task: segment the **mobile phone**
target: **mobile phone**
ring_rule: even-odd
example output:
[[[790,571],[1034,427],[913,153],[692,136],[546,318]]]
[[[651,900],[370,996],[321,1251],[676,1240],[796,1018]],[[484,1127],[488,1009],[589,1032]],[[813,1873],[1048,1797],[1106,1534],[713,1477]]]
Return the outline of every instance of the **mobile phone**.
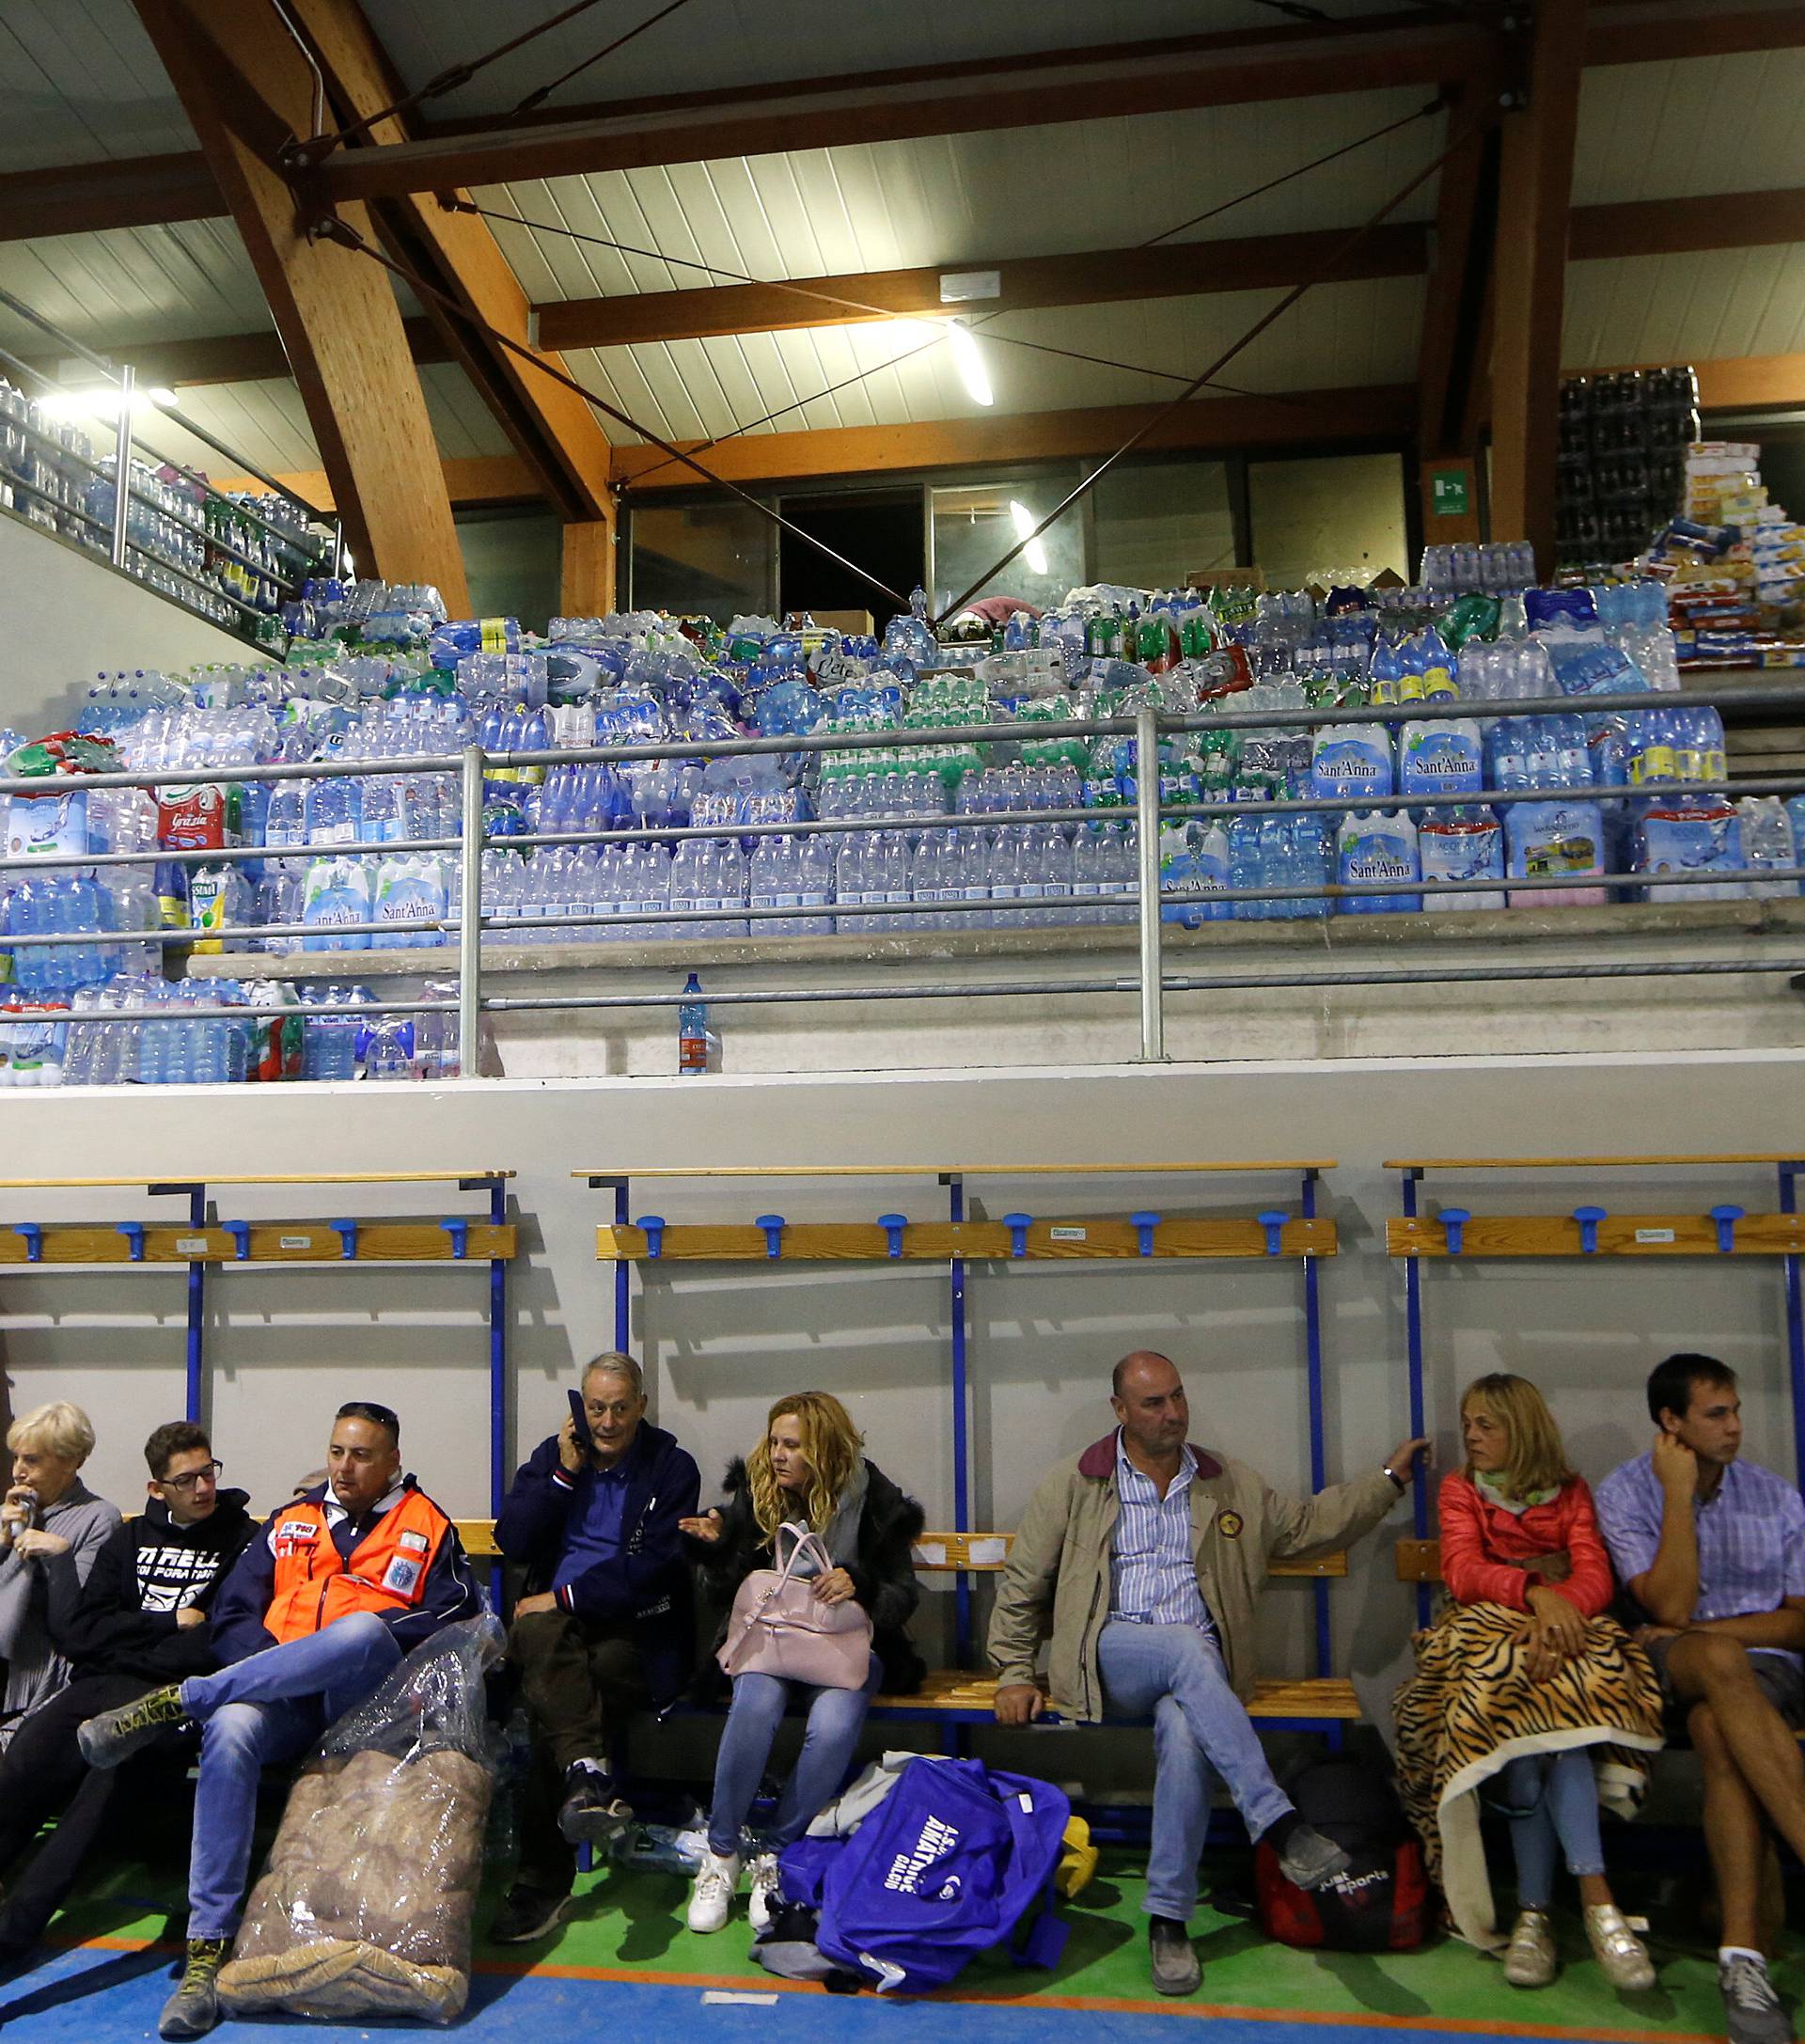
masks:
[[[573,1420],[575,1443],[585,1455],[591,1452],[592,1439],[581,1392],[573,1389],[567,1392]]]

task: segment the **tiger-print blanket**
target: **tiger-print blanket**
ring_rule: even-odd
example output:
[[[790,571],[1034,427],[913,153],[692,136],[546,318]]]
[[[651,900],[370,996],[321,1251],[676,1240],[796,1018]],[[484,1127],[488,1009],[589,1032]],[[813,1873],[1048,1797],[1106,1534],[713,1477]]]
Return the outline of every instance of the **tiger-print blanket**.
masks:
[[[1498,1926],[1479,1825],[1478,1788],[1518,1755],[1591,1746],[1602,1801],[1622,1816],[1634,1816],[1647,1783],[1647,1755],[1662,1749],[1662,1697],[1648,1658],[1612,1620],[1594,1617],[1588,1626],[1586,1651],[1544,1683],[1531,1683],[1518,1632],[1525,1614],[1496,1603],[1452,1605],[1413,1641],[1418,1673],[1401,1687],[1394,1700],[1399,1785],[1405,1808],[1423,1843],[1428,1873],[1441,1888],[1459,1936],[1484,1949],[1506,1942]]]

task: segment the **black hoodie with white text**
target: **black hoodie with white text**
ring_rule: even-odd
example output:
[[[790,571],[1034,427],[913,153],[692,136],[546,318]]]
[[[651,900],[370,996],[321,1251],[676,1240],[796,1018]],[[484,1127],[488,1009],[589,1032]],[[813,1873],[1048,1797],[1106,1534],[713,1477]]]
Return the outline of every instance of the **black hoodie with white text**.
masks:
[[[118,1528],[97,1558],[85,1586],[77,1583],[72,1570],[51,1569],[47,1622],[55,1646],[71,1662],[73,1675],[125,1674],[161,1684],[213,1671],[219,1664],[211,1641],[211,1623],[181,1627],[177,1613],[187,1607],[209,1611],[217,1587],[257,1531],[243,1490],[224,1489],[212,1515],[188,1526],[176,1523],[164,1500],[150,1497],[138,1516]]]

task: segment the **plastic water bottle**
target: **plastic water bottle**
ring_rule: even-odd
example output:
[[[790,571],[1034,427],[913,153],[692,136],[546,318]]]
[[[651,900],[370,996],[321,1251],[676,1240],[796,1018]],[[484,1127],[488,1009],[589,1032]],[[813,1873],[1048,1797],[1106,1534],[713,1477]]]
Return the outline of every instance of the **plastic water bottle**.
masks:
[[[792,880],[789,841],[783,839],[768,835],[759,840],[751,858],[748,875],[748,904],[754,909],[776,910],[794,905],[796,895]],[[798,925],[794,918],[771,915],[752,920],[750,927],[759,936],[788,936],[796,934]]]
[[[683,1076],[705,1075],[709,1068],[709,1042],[708,1013],[697,973],[691,970],[687,975],[678,1014],[678,1071]]]
[[[1742,797],[1736,805],[1742,818],[1742,845],[1744,864],[1752,871],[1789,868],[1797,864],[1792,819],[1777,795]],[[1789,897],[1797,888],[1796,881],[1749,881],[1747,890],[1751,898],[1769,899]]]
[[[1227,828],[1229,887],[1235,890],[1259,888],[1264,884],[1261,854],[1261,820],[1255,816],[1232,818]],[[1231,904],[1232,919],[1249,920],[1267,920],[1275,904],[1264,901],[1243,900]]]

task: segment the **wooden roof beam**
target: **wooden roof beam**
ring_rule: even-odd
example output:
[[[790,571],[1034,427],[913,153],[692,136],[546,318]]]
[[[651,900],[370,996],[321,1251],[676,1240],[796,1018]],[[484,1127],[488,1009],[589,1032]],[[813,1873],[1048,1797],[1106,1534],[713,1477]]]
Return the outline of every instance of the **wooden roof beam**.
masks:
[[[568,521],[607,521],[613,515],[608,443],[589,402],[533,366],[516,349],[536,353],[529,301],[486,223],[467,213],[447,211],[430,196],[400,195],[374,209],[375,223],[388,252],[432,288],[420,292],[451,354],[463,364],[546,497]],[[397,101],[400,85],[357,0],[290,0],[326,72],[333,97],[346,117],[367,119]],[[369,146],[352,154],[379,154],[406,144],[407,126],[393,117],[375,122]],[[555,353],[542,357],[552,369],[564,367]]]
[[[1502,131],[1494,281],[1492,527],[1502,538],[1528,540],[1543,571],[1553,567],[1560,359],[1570,206],[1581,73],[1585,50],[1587,0],[1562,0],[1562,6],[1538,9],[1530,35],[1527,103],[1507,115]]]
[[[537,307],[542,339],[547,347],[589,348],[880,322],[892,317],[943,317],[956,309],[980,314],[1286,287],[1318,275],[1349,237],[1344,229],[1239,238],[794,279],[816,298],[778,283],[753,283],[545,303]],[[1336,280],[1420,275],[1426,263],[1427,231],[1420,225],[1375,228],[1335,270]],[[940,295],[942,275],[995,269],[999,274],[999,295],[950,306]]]
[[[1496,48],[1481,29],[1393,13],[1359,20],[1171,39],[1109,51],[1090,47],[867,76],[815,78],[765,86],[539,112],[519,120],[479,120],[429,130],[407,146],[334,152],[320,168],[322,189],[337,200],[782,151],[1009,128],[1163,111],[1458,82],[1475,73]],[[1805,10],[1793,0],[1744,0],[1740,6],[1704,12],[1693,0],[1617,0],[1593,11],[1582,60],[1599,66],[1805,46]]]
[[[891,425],[743,434],[711,444],[704,458],[719,476],[741,484],[882,471],[924,469],[1112,452],[1160,409],[1154,405],[1127,405]],[[1197,399],[1171,412],[1139,450],[1211,452],[1251,447],[1395,442],[1407,436],[1415,418],[1415,390],[1406,385],[1262,396]],[[616,482],[638,494],[696,486],[694,475],[655,448],[641,444],[615,448]]]
[[[203,151],[196,150],[0,173],[0,242],[31,240],[115,228],[162,225],[219,217],[228,211],[218,182]]]
[[[550,177],[961,133],[986,132],[1163,111],[1413,86],[1435,86],[1468,71],[1486,45],[1476,31],[1417,19],[1417,25],[1314,24],[1221,46],[1223,39],[1203,39],[1185,55],[1075,49],[1032,68],[998,61],[921,80],[883,76],[797,83],[779,93],[649,110],[636,106],[486,130],[435,131],[420,140],[378,149],[337,149],[318,166],[318,189],[333,202]]]
[[[423,396],[389,280],[368,258],[299,233],[291,191],[269,161],[271,131],[304,132],[308,128],[315,82],[304,55],[275,9],[244,8],[238,0],[134,0],[141,19],[212,165],[268,302],[344,520],[353,553],[367,570],[390,581],[436,583],[455,615],[468,610],[469,599],[459,544]],[[370,228],[363,208],[351,207],[345,218],[362,233]]]
[[[883,315],[816,302],[773,284],[733,285],[533,305],[545,350],[594,348],[948,313],[937,289],[945,266],[795,279],[816,290],[885,307]],[[1326,254],[1346,237],[1338,229],[1175,244],[1154,250],[1104,250],[955,267],[999,269],[1003,297],[974,303],[973,311],[1015,310],[1289,286],[1315,273]],[[1805,243],[1805,189],[1738,193],[1577,208],[1570,216],[1569,260]],[[290,372],[279,336],[274,330],[113,347],[112,358],[135,367],[142,381],[179,387],[287,378]],[[1351,278],[1420,275],[1427,265],[1431,233],[1423,225],[1408,224],[1376,229],[1336,275]],[[457,358],[439,323],[418,315],[403,322],[415,361],[425,365]],[[1448,225],[1437,221],[1436,242],[1449,246]],[[1485,349],[1474,350],[1483,382]],[[42,357],[37,365],[54,374],[55,361]]]

